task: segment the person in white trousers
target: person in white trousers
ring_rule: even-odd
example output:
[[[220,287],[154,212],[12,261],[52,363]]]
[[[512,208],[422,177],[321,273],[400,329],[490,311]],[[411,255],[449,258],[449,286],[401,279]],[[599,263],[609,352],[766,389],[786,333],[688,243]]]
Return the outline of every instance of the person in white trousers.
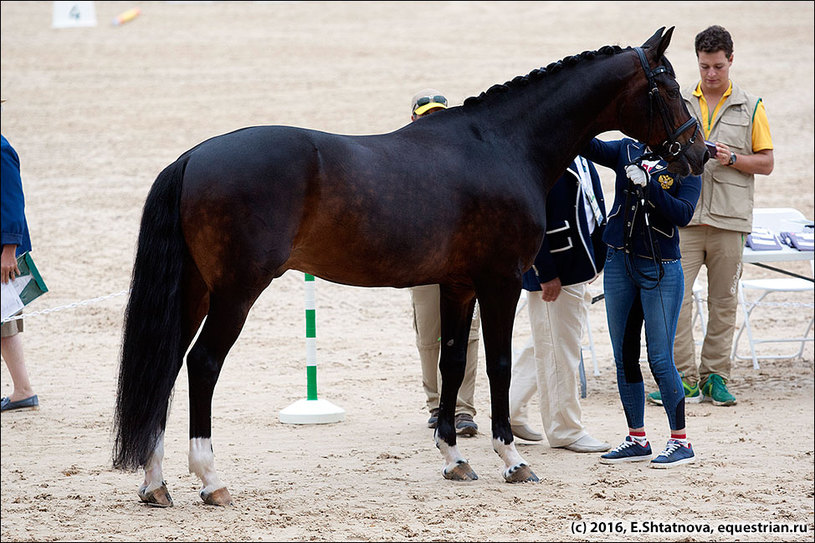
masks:
[[[510,391],[510,415],[513,434],[522,439],[540,442],[544,437],[529,426],[529,401],[538,393],[543,429],[550,446],[578,452],[601,452],[610,449],[610,444],[592,437],[583,426],[579,394],[579,368],[581,353],[581,341],[590,301],[587,285],[600,274],[605,260],[606,245],[601,240],[606,221],[602,187],[594,165],[578,156],[548,194],[547,209],[547,228],[541,248],[531,269],[523,275],[523,288],[528,291],[528,311],[533,337],[513,361]]]

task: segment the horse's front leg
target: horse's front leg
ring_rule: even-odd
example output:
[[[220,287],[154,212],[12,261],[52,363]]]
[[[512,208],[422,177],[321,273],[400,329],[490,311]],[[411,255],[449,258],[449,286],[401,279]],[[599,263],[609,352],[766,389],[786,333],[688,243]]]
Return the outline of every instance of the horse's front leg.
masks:
[[[465,368],[469,334],[474,310],[475,300],[473,293],[454,289],[441,284],[440,289],[441,335],[440,361],[439,365],[441,376],[441,388],[438,421],[434,436],[434,440],[444,459],[443,475],[445,479],[464,481],[477,480],[478,476],[460,453],[456,444],[455,417],[457,394],[463,380]]]
[[[149,505],[157,507],[171,507],[173,502],[163,478],[162,465],[164,453],[164,432],[159,437],[157,441],[156,447],[144,467],[145,473],[145,478],[143,483],[138,490],[138,494],[141,500]]]
[[[520,292],[520,285],[515,289],[509,288],[505,285],[493,286],[479,291],[479,301],[481,309],[482,329],[491,399],[491,413],[493,440],[493,448],[506,465],[502,475],[507,482],[537,482],[538,478],[516,449],[510,425],[509,412],[509,392],[511,372],[511,342],[515,311]]]

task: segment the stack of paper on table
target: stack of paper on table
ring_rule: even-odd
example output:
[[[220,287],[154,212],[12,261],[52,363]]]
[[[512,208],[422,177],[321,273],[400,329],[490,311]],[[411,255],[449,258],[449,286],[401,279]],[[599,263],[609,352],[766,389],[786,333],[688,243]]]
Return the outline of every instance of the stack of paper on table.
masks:
[[[756,251],[765,250],[776,250],[781,249],[781,245],[777,236],[773,232],[766,228],[756,227],[747,237],[747,246]]]

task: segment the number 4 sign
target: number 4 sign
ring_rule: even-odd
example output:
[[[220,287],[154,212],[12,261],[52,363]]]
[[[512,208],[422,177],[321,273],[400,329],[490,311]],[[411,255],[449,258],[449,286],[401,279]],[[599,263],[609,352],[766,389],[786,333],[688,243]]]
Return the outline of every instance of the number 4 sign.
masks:
[[[94,1],[80,1],[76,2],[62,1],[55,1],[53,4],[53,11],[52,28],[87,27],[92,27],[97,25]]]

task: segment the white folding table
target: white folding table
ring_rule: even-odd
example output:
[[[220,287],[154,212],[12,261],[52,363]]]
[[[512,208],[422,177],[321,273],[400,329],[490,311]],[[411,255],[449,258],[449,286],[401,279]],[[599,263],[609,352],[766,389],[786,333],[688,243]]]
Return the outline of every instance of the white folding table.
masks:
[[[814,282],[813,275],[807,277],[770,265],[776,263],[809,260],[812,264],[814,253],[810,251],[801,251],[783,244],[779,249],[757,251],[745,246],[743,253],[743,262],[784,274],[789,277],[758,279],[740,279],[739,284],[739,299],[744,319],[735,336],[732,348],[731,359],[752,359],[754,369],[759,369],[758,359],[775,359],[801,357],[805,343],[814,341],[809,335],[813,328],[813,310],[803,314],[805,323],[808,316],[808,324],[803,335],[796,337],[758,339],[754,336],[750,318],[754,309],[770,294],[780,292],[810,292],[809,301],[811,305]],[[755,208],[753,215],[753,227],[765,227],[776,233],[787,231],[799,231],[812,224],[812,220],[807,220],[800,211],[790,208]],[[756,346],[762,343],[798,343],[799,347],[797,353],[778,355],[757,355]],[[750,356],[742,356],[738,354],[739,339],[743,333],[747,335],[750,352]],[[758,293],[758,297],[752,301],[747,298],[744,291],[753,291]]]

